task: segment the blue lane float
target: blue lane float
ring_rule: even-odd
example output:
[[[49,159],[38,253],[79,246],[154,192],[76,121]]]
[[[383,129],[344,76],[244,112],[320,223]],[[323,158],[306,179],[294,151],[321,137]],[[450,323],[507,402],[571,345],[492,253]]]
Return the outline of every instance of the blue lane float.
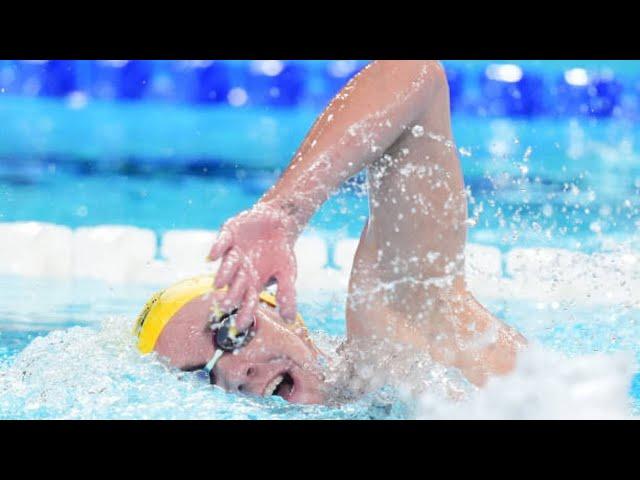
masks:
[[[323,61],[291,61],[269,60],[254,61],[204,60],[195,61],[141,60],[76,61],[64,60],[36,61],[13,61],[0,61],[0,93],[13,96],[59,98],[74,96],[79,103],[94,100],[117,100],[126,102],[157,101],[172,104],[222,104],[240,108],[308,108],[319,110],[359,71],[366,65],[367,61],[345,60]],[[640,103],[640,91],[633,66],[640,66],[639,62],[572,62],[520,62],[506,63],[446,61],[452,111],[493,117],[570,116],[610,117],[619,115],[637,119]]]
[[[198,68],[196,65],[197,89],[196,99],[199,103],[216,103],[227,102],[228,94],[231,88],[228,69],[223,62],[217,61],[214,61],[203,64]]]
[[[341,60],[337,61],[327,61],[322,71],[322,92],[318,100],[325,104],[352,78],[365,66],[367,62],[350,60]]]
[[[445,70],[448,82],[450,98],[451,110],[457,110],[460,108],[463,94],[463,73],[458,69],[452,66],[445,66]]]
[[[554,113],[561,115],[586,115],[598,117],[607,117],[613,115],[620,102],[623,91],[623,86],[610,72],[603,74],[595,74],[581,68],[574,68],[566,71],[562,77],[558,79],[554,91],[556,108]]]
[[[42,94],[49,96],[65,96],[77,89],[76,83],[77,79],[75,73],[75,62],[67,60],[56,60],[45,63],[42,87]]]
[[[526,72],[516,64],[490,64],[481,76],[479,81],[482,89],[481,105],[487,114],[493,116],[528,116],[540,114],[545,111],[545,90],[543,80],[537,75],[530,72]]]

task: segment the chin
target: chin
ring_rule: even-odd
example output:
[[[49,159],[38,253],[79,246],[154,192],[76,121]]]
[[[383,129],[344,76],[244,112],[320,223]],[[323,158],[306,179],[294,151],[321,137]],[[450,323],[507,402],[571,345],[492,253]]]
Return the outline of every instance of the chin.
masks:
[[[325,397],[323,393],[318,390],[314,390],[316,391],[295,392],[287,401],[298,404],[324,404]]]

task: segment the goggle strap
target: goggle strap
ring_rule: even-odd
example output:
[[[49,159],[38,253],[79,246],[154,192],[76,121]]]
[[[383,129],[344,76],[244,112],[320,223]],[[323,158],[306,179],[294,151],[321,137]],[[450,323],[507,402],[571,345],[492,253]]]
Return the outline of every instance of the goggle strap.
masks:
[[[207,363],[204,368],[204,370],[208,373],[206,374],[210,374],[213,369],[218,361],[222,356],[224,354],[224,350],[220,349],[216,349],[212,357]]]

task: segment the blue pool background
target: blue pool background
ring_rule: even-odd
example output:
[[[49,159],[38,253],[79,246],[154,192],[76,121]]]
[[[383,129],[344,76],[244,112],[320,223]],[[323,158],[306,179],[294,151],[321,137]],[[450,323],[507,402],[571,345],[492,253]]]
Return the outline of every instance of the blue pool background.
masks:
[[[0,72],[0,221],[39,220],[74,226],[105,224],[135,224],[160,232],[174,228],[217,228],[223,220],[252,204],[279,175],[320,110],[342,85],[367,63],[363,61],[1,61]],[[444,61],[451,92],[454,132],[463,164],[466,182],[477,201],[469,210],[482,213],[470,238],[507,249],[524,240],[532,244],[597,249],[603,236],[630,236],[636,229],[640,173],[637,151],[640,96],[639,61],[533,61],[514,62]],[[349,190],[331,201],[314,220],[312,227],[358,236],[366,211],[366,200],[358,194],[357,179]],[[42,198],[57,198],[56,202],[43,202]]]
[[[37,221],[57,223],[73,227],[112,224],[136,225],[161,234],[172,229],[217,229],[224,220],[250,206],[273,183],[326,103],[367,61],[5,61],[0,64],[0,222]],[[550,246],[589,253],[606,250],[612,241],[638,248],[640,223],[640,127],[640,61],[525,61],[443,61],[450,84],[453,129],[470,195],[469,213],[476,223],[469,231],[470,240],[507,250],[516,247]],[[4,284],[3,311],[0,320],[0,359],[8,360],[35,338],[55,328],[94,324],[108,314],[133,314],[149,292],[143,289],[102,298],[91,297],[91,286],[75,291],[68,309],[54,323],[26,328],[24,314],[11,312],[10,305],[32,288],[46,288],[56,296],[70,287],[55,284],[12,280]],[[350,180],[313,218],[310,228],[324,236],[330,245],[341,237],[357,237],[366,218],[367,208],[362,176]],[[606,351],[624,347],[637,351],[634,313],[622,309],[613,313],[629,330],[629,339],[610,344],[595,322],[557,323],[553,330],[530,334],[567,352]],[[507,301],[490,306],[527,332],[524,319],[536,313],[529,307]],[[331,314],[310,326],[337,335],[343,334],[341,305],[332,305]],[[313,305],[301,305],[306,318],[318,317]],[[611,310],[588,313],[595,319],[611,318]],[[637,376],[632,391],[640,397],[640,381]]]

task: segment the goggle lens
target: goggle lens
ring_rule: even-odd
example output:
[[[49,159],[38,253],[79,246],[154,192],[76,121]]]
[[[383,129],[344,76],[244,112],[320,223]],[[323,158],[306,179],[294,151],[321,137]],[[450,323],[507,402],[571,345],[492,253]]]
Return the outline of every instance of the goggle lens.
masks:
[[[239,309],[235,309],[229,313],[226,313],[219,318],[217,322],[213,323],[211,327],[214,332],[214,342],[216,347],[227,352],[231,352],[245,346],[253,336],[252,327],[242,332],[237,329],[235,321]]]

